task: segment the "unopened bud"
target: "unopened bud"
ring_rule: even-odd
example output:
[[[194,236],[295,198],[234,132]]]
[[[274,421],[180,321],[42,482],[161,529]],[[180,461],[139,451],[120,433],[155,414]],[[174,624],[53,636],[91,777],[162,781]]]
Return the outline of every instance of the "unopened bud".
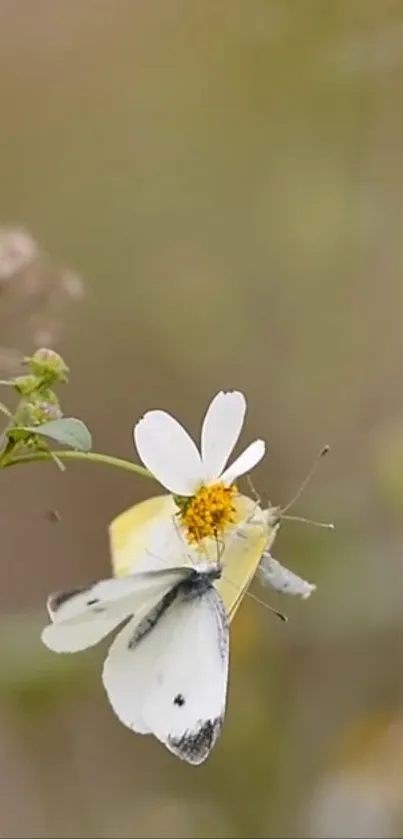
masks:
[[[57,382],[67,382],[69,369],[61,356],[53,350],[46,348],[40,348],[35,352],[33,356],[25,359],[26,364],[30,367],[35,376],[40,377],[45,380],[49,384]]]
[[[28,397],[32,395],[37,390],[38,384],[37,379],[35,375],[27,374],[29,375],[23,375],[16,377],[13,381],[14,386],[19,394],[22,396]]]
[[[45,399],[40,399],[27,403],[24,407],[24,421],[27,425],[38,426],[49,421],[62,418],[63,414],[58,401],[54,394],[52,393]]]

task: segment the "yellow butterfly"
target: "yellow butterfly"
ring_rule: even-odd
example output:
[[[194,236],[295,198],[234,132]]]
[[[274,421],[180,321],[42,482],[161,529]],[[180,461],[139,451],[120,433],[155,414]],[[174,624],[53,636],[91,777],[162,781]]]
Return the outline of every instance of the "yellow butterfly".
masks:
[[[239,538],[234,538],[225,550],[224,575],[217,581],[216,586],[223,600],[228,616],[232,620],[255,574],[264,550],[269,550],[275,538],[279,525],[278,508],[270,507],[264,511],[246,496],[240,496],[238,503],[243,520],[238,532]],[[115,576],[127,576],[147,550],[152,532],[158,524],[167,523],[175,516],[176,509],[172,496],[166,494],[151,498],[137,504],[118,515],[109,525],[112,568]],[[217,547],[212,541],[204,550],[204,556],[214,561],[217,557]]]

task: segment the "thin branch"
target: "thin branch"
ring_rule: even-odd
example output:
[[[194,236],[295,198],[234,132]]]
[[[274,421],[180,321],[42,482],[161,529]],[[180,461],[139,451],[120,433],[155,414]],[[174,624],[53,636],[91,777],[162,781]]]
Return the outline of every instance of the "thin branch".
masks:
[[[75,460],[88,461],[116,467],[124,470],[133,472],[144,477],[153,479],[154,477],[150,472],[143,467],[129,461],[109,455],[93,452],[85,452],[70,450],[54,452],[61,461],[68,460]],[[35,462],[44,461],[54,462],[53,452],[35,451],[18,456],[12,458],[3,463],[0,468],[5,468],[16,465]]]

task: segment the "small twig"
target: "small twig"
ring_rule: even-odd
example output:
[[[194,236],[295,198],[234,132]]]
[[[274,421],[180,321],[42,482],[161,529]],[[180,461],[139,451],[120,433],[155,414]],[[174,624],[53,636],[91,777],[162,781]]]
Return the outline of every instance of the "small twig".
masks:
[[[93,452],[86,452],[65,450],[67,451],[57,451],[56,455],[61,461],[68,460],[75,460],[88,461],[116,467],[124,470],[133,472],[139,475],[153,479],[154,477],[147,469],[130,461],[109,455]],[[36,451],[14,457],[3,463],[1,468],[7,468],[16,465],[35,462],[44,461],[54,462],[54,452]]]

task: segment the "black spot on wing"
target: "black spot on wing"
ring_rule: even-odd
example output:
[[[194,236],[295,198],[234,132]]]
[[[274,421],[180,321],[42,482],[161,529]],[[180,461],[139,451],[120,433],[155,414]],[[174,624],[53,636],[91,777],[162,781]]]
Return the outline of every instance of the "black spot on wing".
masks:
[[[56,612],[62,606],[70,600],[79,594],[83,594],[93,588],[94,582],[85,586],[76,588],[68,591],[62,592],[58,592],[50,595],[48,602],[49,609],[53,612]]]
[[[179,738],[168,737],[168,746],[178,757],[192,764],[197,765],[202,763],[208,756],[220,734],[223,723],[223,717],[220,716],[213,720],[209,720],[201,721],[199,727],[192,731],[187,731]]]
[[[183,707],[185,704],[185,699],[183,695],[179,693],[174,697],[173,704],[179,707]]]
[[[86,604],[88,607],[92,607],[92,612],[97,614],[101,614],[107,611],[107,609],[105,605],[96,605],[101,603],[101,601],[97,598],[88,599]]]

